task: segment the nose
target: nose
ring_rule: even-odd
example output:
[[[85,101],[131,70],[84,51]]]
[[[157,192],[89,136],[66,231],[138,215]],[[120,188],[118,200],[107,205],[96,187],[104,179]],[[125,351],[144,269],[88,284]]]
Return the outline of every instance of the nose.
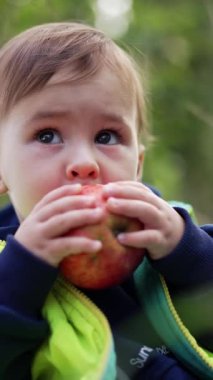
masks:
[[[66,175],[69,180],[79,179],[80,180],[87,180],[85,179],[95,180],[98,178],[99,174],[99,167],[97,163],[96,162],[82,161],[83,162],[74,163],[67,166],[66,171]]]

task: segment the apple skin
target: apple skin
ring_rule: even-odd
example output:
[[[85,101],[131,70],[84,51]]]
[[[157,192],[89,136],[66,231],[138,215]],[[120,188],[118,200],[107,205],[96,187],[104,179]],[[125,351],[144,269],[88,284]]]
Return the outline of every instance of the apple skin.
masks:
[[[144,226],[136,219],[130,218],[109,213],[106,209],[106,199],[102,196],[103,185],[86,185],[82,187],[82,194],[96,195],[96,206],[101,207],[105,210],[105,216],[101,223],[93,225],[87,225],[80,228],[72,229],[66,236],[83,236],[97,240],[101,240],[103,245],[102,249],[95,253],[90,253],[84,252],[74,255],[70,255],[63,259],[59,268],[62,275],[75,286],[86,289],[102,289],[118,285],[126,279],[142,261],[146,250],[137,248],[124,246],[116,239],[117,234],[121,232],[131,232],[141,230]]]

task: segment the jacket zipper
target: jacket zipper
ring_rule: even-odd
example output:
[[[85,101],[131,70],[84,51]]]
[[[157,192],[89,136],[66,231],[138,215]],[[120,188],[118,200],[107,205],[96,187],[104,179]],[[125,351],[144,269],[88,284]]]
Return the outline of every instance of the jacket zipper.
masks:
[[[193,348],[197,354],[210,369],[213,370],[213,366],[208,359],[208,354],[202,348],[198,346],[195,339],[189,332],[187,328],[183,323],[180,318],[172,302],[169,292],[168,288],[164,279],[161,275],[160,277],[161,281],[166,298],[169,308],[175,320],[183,335]]]

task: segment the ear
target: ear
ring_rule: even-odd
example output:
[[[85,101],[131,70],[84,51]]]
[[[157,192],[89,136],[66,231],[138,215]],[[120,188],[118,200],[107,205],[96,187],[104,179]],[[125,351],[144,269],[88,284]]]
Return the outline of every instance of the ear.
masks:
[[[141,181],[143,172],[143,168],[145,152],[145,148],[144,145],[141,144],[139,147],[138,157],[138,161],[137,176],[137,180],[140,181]]]

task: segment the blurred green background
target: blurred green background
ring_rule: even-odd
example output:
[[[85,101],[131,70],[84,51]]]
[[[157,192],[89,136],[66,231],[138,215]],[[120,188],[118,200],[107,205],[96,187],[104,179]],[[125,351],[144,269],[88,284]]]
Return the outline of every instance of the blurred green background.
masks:
[[[213,156],[213,113],[212,108],[213,86],[213,0],[85,0],[0,0],[0,45],[19,32],[33,25],[47,22],[72,20],[85,22],[97,26],[102,29],[123,46],[134,53],[144,74],[145,73],[149,107],[149,120],[153,133],[156,137],[155,141],[147,151],[146,155],[144,175],[143,179],[160,189],[164,198],[168,200],[176,199],[191,203],[195,209],[199,223],[208,223],[213,221],[213,206],[212,202],[213,172],[212,168]],[[3,196],[1,203],[6,201]]]

